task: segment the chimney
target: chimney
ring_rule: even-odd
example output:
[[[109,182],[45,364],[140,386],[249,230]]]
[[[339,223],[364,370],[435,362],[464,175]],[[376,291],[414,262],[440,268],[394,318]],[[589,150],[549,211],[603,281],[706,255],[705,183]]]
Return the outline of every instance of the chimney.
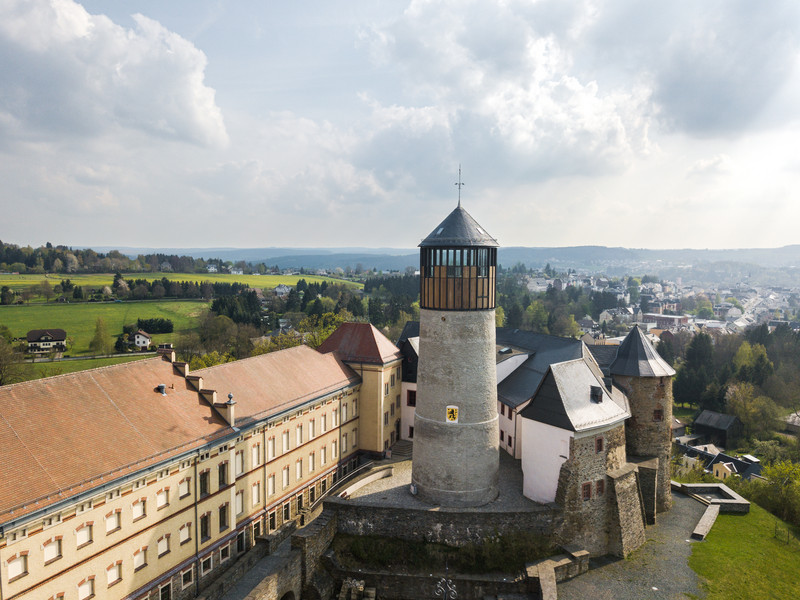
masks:
[[[228,424],[229,426],[234,427],[235,425],[235,405],[236,403],[233,399],[233,393],[228,393],[228,401],[223,403],[219,402],[214,402],[213,405],[217,411]],[[214,398],[216,398],[216,392],[214,392]]]
[[[603,394],[602,387],[598,386],[590,386],[590,400],[595,403],[601,403],[603,400]]]

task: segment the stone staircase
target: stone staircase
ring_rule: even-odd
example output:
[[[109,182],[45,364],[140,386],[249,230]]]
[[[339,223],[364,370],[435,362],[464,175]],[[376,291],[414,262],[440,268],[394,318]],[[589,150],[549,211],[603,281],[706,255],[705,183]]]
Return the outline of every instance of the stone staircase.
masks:
[[[391,448],[392,458],[398,460],[403,460],[410,459],[412,455],[413,443],[407,440],[398,440]]]
[[[365,588],[365,582],[350,578],[344,580],[342,587],[338,596],[337,595],[337,600],[376,600],[376,592],[375,588]]]

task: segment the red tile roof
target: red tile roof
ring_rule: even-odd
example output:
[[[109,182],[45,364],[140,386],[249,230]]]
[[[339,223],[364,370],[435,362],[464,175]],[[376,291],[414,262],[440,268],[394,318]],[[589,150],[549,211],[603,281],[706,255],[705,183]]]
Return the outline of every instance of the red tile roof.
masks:
[[[304,345],[195,371],[190,374],[203,377],[203,388],[217,390],[217,402],[224,402],[231,392],[236,403],[235,412],[237,426],[241,426],[249,420],[275,414],[304,402],[356,384],[360,381],[358,375],[333,354],[322,354]]]
[[[231,431],[223,419],[194,392],[168,362],[155,358],[0,387],[0,522],[22,515],[124,474],[206,443],[208,439]],[[162,383],[166,385],[166,397],[155,388]]]
[[[382,365],[395,360],[402,359],[402,355],[396,346],[389,341],[382,333],[369,323],[344,323],[318,347],[319,352],[326,353],[335,352],[343,360],[347,362],[359,362]]]

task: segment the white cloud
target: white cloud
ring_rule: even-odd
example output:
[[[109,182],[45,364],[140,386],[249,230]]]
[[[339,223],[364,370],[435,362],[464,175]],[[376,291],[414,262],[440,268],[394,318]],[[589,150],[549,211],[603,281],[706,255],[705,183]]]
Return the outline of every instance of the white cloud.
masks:
[[[0,59],[7,66],[0,81],[0,125],[5,124],[5,133],[20,137],[46,139],[54,135],[90,138],[122,130],[134,131],[145,135],[206,145],[225,145],[227,138],[221,112],[214,99],[214,91],[203,83],[206,56],[189,42],[147,17],[135,15],[135,29],[124,29],[103,16],[90,15],[83,7],[69,0],[21,0],[2,3],[0,7]]]

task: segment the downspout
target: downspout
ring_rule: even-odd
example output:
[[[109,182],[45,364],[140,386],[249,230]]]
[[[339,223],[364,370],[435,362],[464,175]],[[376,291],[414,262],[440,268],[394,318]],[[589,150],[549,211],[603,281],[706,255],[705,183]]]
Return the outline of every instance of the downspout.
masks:
[[[194,510],[194,521],[195,526],[194,530],[195,548],[195,554],[196,574],[195,578],[196,596],[200,595],[200,589],[199,585],[200,579],[199,539],[200,534],[199,527],[198,513],[199,493],[198,468],[199,458],[200,452],[198,451],[194,464],[195,495]]]

